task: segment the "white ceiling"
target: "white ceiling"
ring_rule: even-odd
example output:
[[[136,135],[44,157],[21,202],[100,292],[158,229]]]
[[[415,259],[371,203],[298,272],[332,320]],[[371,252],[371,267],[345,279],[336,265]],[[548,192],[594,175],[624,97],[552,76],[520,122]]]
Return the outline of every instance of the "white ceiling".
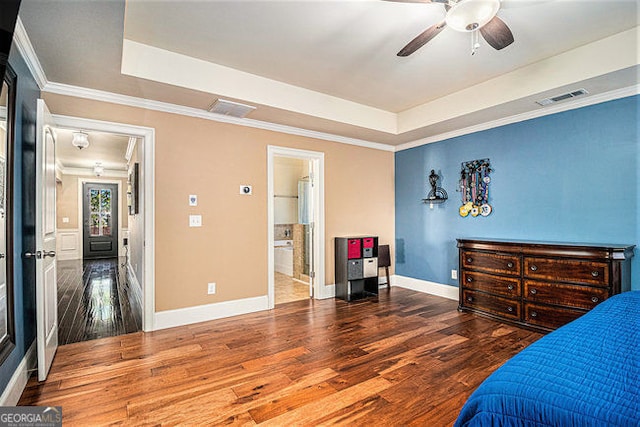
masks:
[[[504,0],[498,15],[512,30],[516,43],[498,52],[483,42],[476,56],[470,56],[470,36],[447,28],[412,56],[402,59],[395,54],[420,32],[443,19],[444,7],[440,4],[386,2],[375,0],[333,1],[164,1],[136,0],[118,1],[23,0],[20,16],[49,81],[161,101],[206,110],[218,96],[259,106],[248,118],[394,145],[541,108],[533,101],[584,86],[591,96],[638,84],[638,0]]]
[[[107,171],[112,171],[127,172],[127,161],[125,156],[129,142],[129,136],[93,131],[83,131],[89,135],[89,146],[81,150],[72,145],[73,134],[74,130],[57,128],[56,131],[56,159],[63,167],[63,169],[71,172],[75,169],[93,169],[97,162],[100,162],[102,167]]]

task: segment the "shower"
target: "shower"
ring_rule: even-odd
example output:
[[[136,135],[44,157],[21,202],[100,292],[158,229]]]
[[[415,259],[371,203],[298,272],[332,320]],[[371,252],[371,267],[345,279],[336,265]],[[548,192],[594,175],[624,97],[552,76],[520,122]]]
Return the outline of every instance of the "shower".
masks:
[[[310,221],[311,223],[310,214],[309,197],[310,193],[310,184],[309,175],[298,179],[298,223],[303,225],[303,245],[304,249],[303,254],[303,274],[308,276],[310,271],[310,259],[309,255],[311,251]]]

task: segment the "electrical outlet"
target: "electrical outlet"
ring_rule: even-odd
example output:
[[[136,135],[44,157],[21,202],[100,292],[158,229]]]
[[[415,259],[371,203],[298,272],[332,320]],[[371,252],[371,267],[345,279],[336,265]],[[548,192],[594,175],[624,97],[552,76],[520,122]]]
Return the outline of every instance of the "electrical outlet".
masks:
[[[452,270],[451,271],[451,279],[458,279],[458,271],[454,269]]]
[[[212,283],[208,283],[208,294],[215,294],[216,292],[216,283],[214,282],[210,282]]]
[[[202,225],[202,216],[200,215],[189,215],[189,227],[201,227]]]

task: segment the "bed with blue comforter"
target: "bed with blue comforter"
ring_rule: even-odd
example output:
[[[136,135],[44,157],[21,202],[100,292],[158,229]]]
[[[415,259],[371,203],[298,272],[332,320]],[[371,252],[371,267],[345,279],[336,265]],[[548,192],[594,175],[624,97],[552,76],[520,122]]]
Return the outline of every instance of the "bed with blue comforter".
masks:
[[[640,290],[620,294],[606,300],[585,315],[538,340],[508,361],[481,384],[466,402],[454,426],[640,426]]]

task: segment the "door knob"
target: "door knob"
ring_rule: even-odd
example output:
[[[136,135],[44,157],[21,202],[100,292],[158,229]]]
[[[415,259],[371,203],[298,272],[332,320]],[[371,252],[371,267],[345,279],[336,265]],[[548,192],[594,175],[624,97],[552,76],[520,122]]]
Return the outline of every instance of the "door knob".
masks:
[[[37,251],[33,252],[26,252],[24,255],[24,257],[28,259],[33,258],[40,259],[42,258],[42,254],[41,251]]]
[[[54,251],[43,251],[42,256],[43,257],[52,257],[52,258],[56,256],[56,252]]]

